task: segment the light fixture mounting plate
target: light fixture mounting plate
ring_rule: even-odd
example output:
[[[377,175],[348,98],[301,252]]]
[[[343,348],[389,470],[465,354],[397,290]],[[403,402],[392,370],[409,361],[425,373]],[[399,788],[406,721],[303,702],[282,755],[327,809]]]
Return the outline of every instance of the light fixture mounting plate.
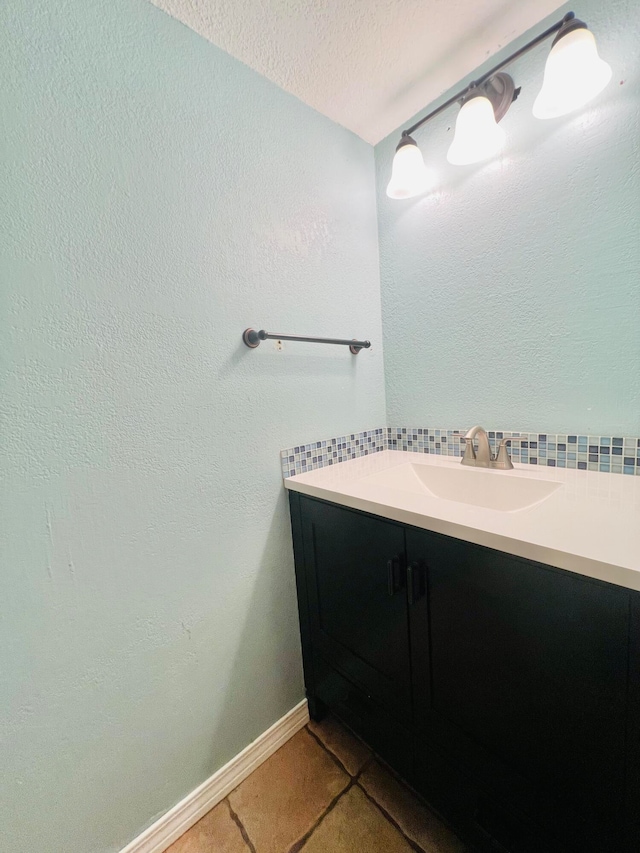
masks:
[[[498,122],[504,117],[516,96],[516,91],[513,79],[510,75],[503,72],[498,72],[482,85],[482,92],[489,100],[493,106],[496,122]]]

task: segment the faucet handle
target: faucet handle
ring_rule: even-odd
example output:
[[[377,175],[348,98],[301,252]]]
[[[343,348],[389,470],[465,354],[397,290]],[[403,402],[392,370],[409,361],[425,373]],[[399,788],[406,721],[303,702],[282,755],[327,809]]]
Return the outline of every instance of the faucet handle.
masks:
[[[519,442],[527,439],[518,437],[517,437],[506,437],[501,439],[495,459],[494,466],[496,468],[504,470],[513,470],[513,465],[506,446],[507,442]]]
[[[463,463],[475,462],[476,458],[476,454],[475,449],[473,443],[473,439],[466,436],[461,436],[465,441],[465,449],[463,457]]]

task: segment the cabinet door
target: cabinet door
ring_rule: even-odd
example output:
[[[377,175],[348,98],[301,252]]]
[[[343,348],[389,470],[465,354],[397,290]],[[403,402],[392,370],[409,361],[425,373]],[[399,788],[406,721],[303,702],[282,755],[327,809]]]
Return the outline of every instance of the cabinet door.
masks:
[[[475,776],[510,787],[509,767],[522,779],[534,782],[537,790],[550,793],[549,802],[566,803],[583,815],[591,815],[611,826],[620,820],[624,794],[629,612],[628,591],[447,537],[415,530],[407,530],[407,559],[425,562],[427,594],[411,608],[415,717],[424,738],[468,765]]]
[[[405,718],[411,715],[408,621],[404,572],[404,529],[399,525],[309,498],[301,498],[302,531],[312,645],[315,655],[319,652],[328,662],[375,700]]]
[[[630,664],[629,669],[629,705],[627,738],[628,748],[627,771],[627,845],[624,849],[636,853],[640,850],[640,593],[634,591],[631,596]]]

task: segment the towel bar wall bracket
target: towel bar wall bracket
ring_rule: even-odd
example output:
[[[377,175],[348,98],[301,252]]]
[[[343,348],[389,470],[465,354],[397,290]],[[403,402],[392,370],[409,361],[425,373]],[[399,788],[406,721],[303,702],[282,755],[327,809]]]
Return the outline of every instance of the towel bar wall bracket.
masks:
[[[252,328],[248,328],[243,333],[242,337],[243,341],[247,347],[252,348],[258,347],[261,341],[269,339],[316,343],[348,346],[351,353],[357,355],[361,349],[367,349],[372,346],[369,340],[361,341],[354,339],[339,339],[289,335],[273,333],[269,333],[264,330],[257,331]]]

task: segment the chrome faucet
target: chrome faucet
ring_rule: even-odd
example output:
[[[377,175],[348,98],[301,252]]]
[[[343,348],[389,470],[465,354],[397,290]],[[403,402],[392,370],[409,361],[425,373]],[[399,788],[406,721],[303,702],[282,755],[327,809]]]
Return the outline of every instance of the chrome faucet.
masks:
[[[465,465],[502,470],[513,470],[513,465],[506,446],[507,442],[520,441],[520,438],[505,437],[501,440],[496,455],[492,454],[488,436],[483,427],[476,425],[469,430],[464,437],[466,444],[461,464]],[[478,447],[477,452],[474,446],[474,441],[477,437]]]

